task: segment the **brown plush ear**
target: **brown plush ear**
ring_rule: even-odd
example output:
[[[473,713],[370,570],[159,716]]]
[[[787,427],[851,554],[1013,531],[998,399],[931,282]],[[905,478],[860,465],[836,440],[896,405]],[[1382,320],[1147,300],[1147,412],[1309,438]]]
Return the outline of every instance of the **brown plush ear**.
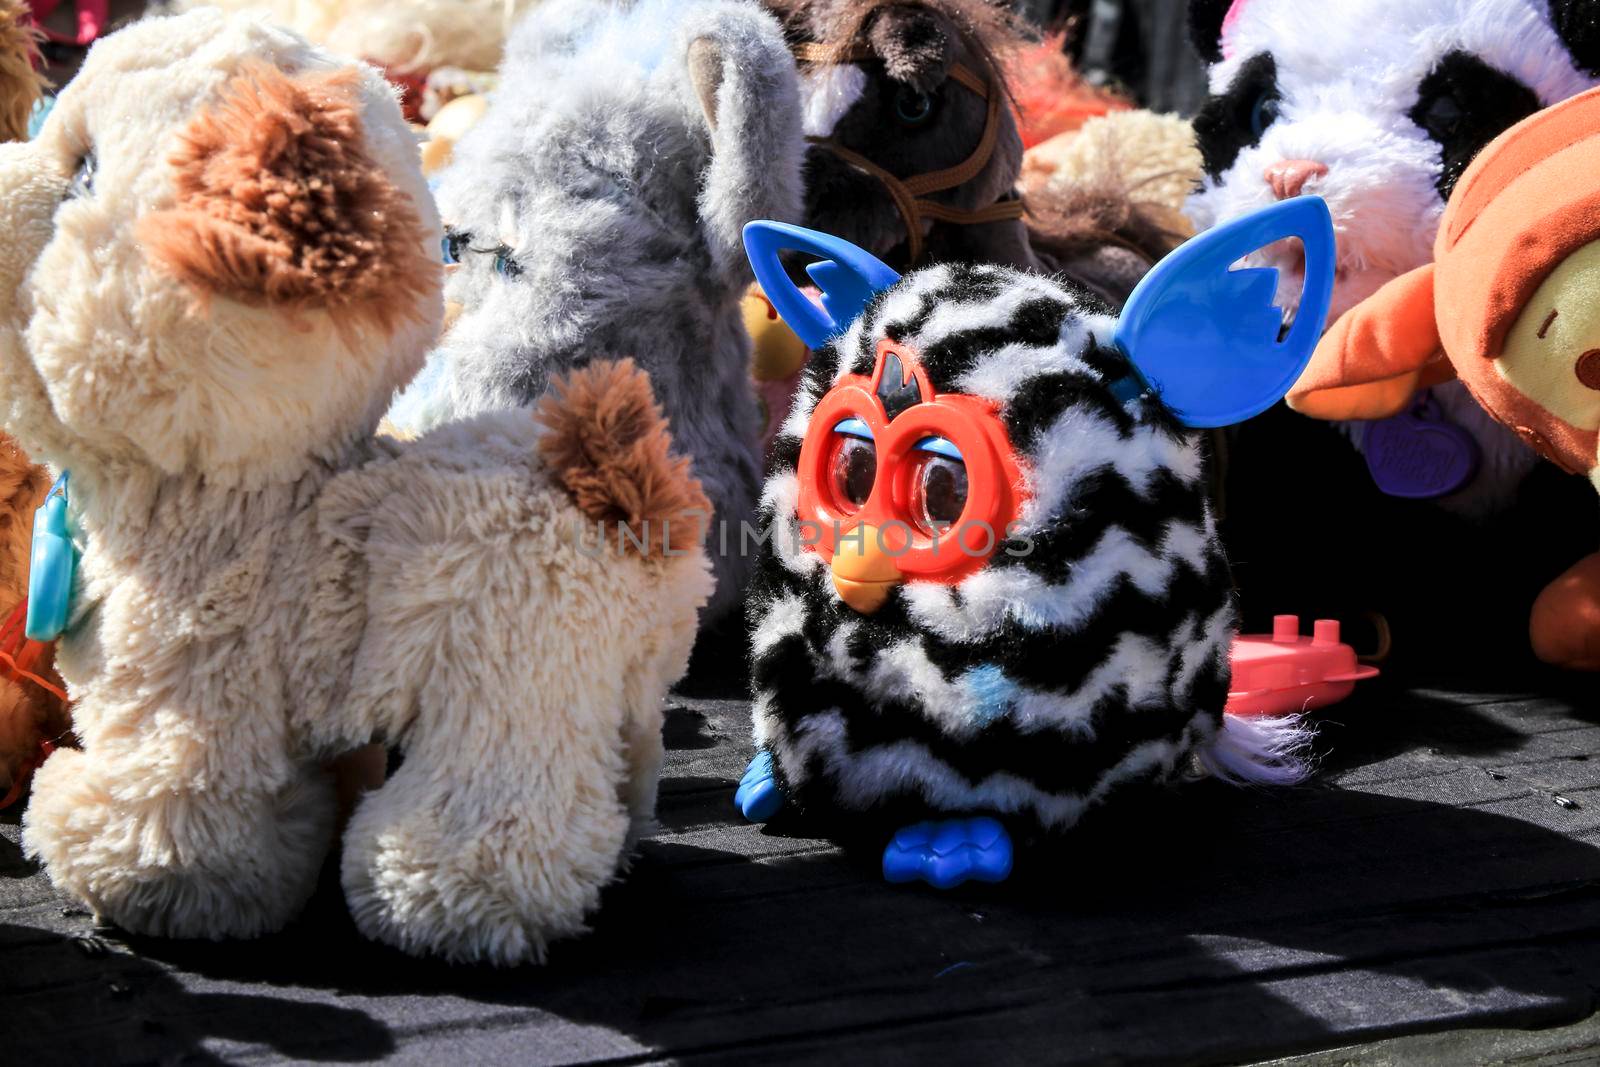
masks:
[[[541,454],[558,480],[571,492],[579,509],[599,523],[627,525],[635,538],[616,537],[626,549],[654,554],[665,544],[674,552],[686,551],[701,541],[710,515],[710,505],[698,481],[692,476],[688,457],[673,457],[667,421],[656,401],[648,375],[630,360],[596,362],[555,380],[535,412],[547,431],[540,441]]]
[[[182,133],[171,161],[177,190],[176,206],[144,218],[139,233],[154,261],[206,297],[212,295],[285,310],[329,309],[368,319],[386,330],[421,313],[423,298],[439,284],[440,264],[423,249],[422,221],[408,195],[397,189],[366,147],[354,70],[294,80],[264,64],[240,74],[226,87],[218,104],[197,116]]]
[[[28,7],[24,0],[0,0],[0,142],[26,140],[29,117],[49,82],[36,72],[39,58],[38,45],[40,35],[28,18]]]

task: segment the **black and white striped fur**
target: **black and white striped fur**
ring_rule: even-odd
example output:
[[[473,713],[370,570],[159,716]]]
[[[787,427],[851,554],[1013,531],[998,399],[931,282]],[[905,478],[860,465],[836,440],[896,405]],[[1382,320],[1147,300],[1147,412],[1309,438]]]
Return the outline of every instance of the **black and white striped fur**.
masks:
[[[995,812],[1061,830],[1118,787],[1204,768],[1232,780],[1286,782],[1302,777],[1303,730],[1293,721],[1264,726],[1223,717],[1235,616],[1229,576],[1207,499],[1200,435],[1182,427],[1153,395],[1122,403],[1109,387],[1129,374],[1129,362],[1107,340],[1114,322],[1099,299],[1050,279],[992,266],[941,265],[914,273],[876,298],[850,330],[813,357],[790,417],[778,437],[761,504],[761,517],[775,533],[760,555],[748,607],[753,633],[754,732],[757,745],[772,753],[783,794],[804,810],[926,816],[928,812]],[[1024,471],[1028,498],[1014,533],[1033,548],[1026,556],[1002,553],[955,586],[926,582],[902,583],[875,615],[860,615],[840,601],[823,560],[793,536],[800,447],[817,400],[845,373],[871,374],[878,340],[887,337],[917,351],[936,391],[965,393],[995,400]]]

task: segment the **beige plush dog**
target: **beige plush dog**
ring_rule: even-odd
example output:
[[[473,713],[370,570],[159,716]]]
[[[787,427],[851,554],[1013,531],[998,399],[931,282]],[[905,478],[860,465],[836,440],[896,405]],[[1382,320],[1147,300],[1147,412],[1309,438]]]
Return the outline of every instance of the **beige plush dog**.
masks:
[[[507,964],[540,957],[549,938],[575,933],[653,810],[663,692],[682,672],[710,581],[697,526],[706,504],[683,459],[673,459],[646,380],[628,365],[598,364],[569,381],[561,404],[459,423],[403,445],[373,434],[393,393],[419,366],[442,316],[438,225],[400,109],[378,74],[268,26],[210,10],[137,23],[97,44],[35,142],[0,146],[0,420],[35,455],[72,472],[72,522],[82,549],[71,619],[58,652],[84,748],[56,752],[37,773],[22,840],[60,886],[127,930],[175,936],[250,936],[284,925],[309,895],[333,834],[333,794],[322,760],[379,737],[405,750],[398,774],[360,803],[343,837],[343,882],[363,932],[412,952]]]
[[[33,511],[41,505],[52,482],[47,471],[32,462],[4,433],[0,433],[0,809],[17,800],[34,765],[48,746],[67,741],[71,723],[51,664],[54,650],[43,644],[23,645],[20,632],[8,631],[26,595]],[[25,140],[30,116],[47,85],[37,72],[39,32],[33,27],[25,0],[0,0],[0,142]]]

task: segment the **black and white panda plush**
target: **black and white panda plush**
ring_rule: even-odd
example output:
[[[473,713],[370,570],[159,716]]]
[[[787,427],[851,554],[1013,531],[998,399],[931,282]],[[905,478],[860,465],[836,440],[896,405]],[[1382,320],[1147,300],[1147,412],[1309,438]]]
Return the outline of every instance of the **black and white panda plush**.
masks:
[[[1308,196],[1193,242],[1156,267],[1118,320],[1098,298],[1055,280],[995,266],[938,265],[898,279],[861,249],[801,228],[756,222],[745,231],[755,273],[775,306],[815,352],[775,447],[760,510],[766,533],[747,605],[752,632],[755,758],[735,798],[746,817],[764,821],[786,802],[812,812],[865,816],[895,834],[884,854],[885,876],[943,886],[1010,873],[1009,824],[1059,831],[1116,789],[1205,769],[1231,780],[1286,782],[1300,777],[1298,722],[1224,719],[1236,609],[1209,502],[1199,428],[1237,421],[1270,406],[1295,380],[1322,326],[1309,310],[1282,340],[1274,271],[1227,269],[1243,254],[1273,239],[1300,236],[1311,264],[1306,307],[1325,304],[1332,284],[1332,230],[1321,202]],[[823,257],[809,272],[826,293],[822,309],[802,298],[778,263],[782,249]]]
[[[1454,183],[1478,151],[1511,125],[1540,109],[1595,86],[1600,69],[1600,0],[1190,0],[1192,40],[1208,64],[1210,96],[1193,122],[1205,176],[1186,210],[1201,230],[1245,215],[1286,197],[1312,193],[1327,201],[1338,234],[1339,254],[1331,321],[1390,280],[1429,261],[1439,221]],[[1489,419],[1458,384],[1434,390],[1439,415],[1469,433],[1482,455],[1478,476],[1445,501],[1455,511],[1480,515],[1503,508],[1537,459],[1514,435]],[[1273,248],[1256,261],[1293,269],[1294,252]],[[1359,444],[1363,428],[1351,427]]]

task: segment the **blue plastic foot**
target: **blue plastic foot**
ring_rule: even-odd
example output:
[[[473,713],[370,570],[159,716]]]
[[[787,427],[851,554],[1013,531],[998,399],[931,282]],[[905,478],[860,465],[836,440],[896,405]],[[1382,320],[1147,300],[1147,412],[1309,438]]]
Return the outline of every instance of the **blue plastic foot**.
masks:
[[[949,889],[969,880],[1001,883],[1012,871],[1013,845],[1003,824],[990,817],[918,822],[897,832],[885,850],[883,857],[883,875],[890,883],[903,883],[919,879],[936,888]]]
[[[774,777],[771,753],[763,751],[757,754],[748,767],[737,788],[734,799],[736,805],[747,820],[754,822],[765,822],[774,817],[783,806],[784,797]]]

